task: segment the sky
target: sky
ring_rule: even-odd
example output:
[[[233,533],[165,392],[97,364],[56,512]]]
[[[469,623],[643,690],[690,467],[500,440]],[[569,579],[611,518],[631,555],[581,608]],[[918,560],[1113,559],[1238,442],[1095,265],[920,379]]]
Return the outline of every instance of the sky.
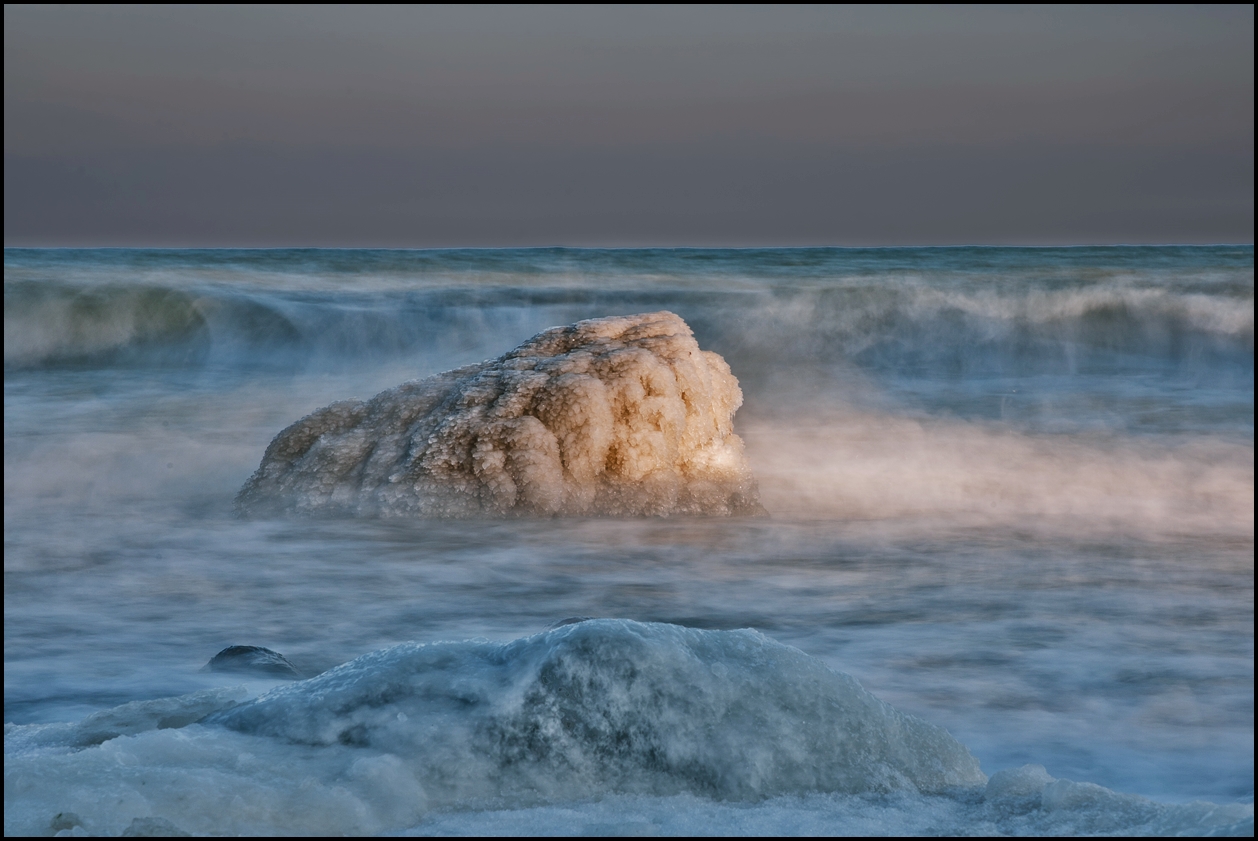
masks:
[[[1254,242],[1254,6],[894,7],[92,7],[4,6],[4,237],[6,246],[715,246],[1184,243]]]

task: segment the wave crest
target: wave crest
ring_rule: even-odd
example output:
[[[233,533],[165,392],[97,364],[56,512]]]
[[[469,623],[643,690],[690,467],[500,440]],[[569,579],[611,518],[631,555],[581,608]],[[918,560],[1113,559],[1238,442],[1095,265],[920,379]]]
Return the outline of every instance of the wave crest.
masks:
[[[194,296],[184,292],[159,287],[129,286],[72,289],[29,282],[5,284],[4,357],[6,366],[23,367],[51,364],[116,364],[138,360],[145,352],[177,350],[175,362],[183,365],[202,357],[209,337],[209,326]]]

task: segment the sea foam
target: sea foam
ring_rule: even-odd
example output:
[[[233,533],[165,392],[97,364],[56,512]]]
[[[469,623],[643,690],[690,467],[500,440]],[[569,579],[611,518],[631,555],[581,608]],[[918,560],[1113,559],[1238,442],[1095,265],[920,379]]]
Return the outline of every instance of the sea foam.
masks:
[[[686,323],[672,312],[594,319],[544,331],[500,358],[398,386],[365,402],[341,401],[309,415],[281,432],[270,444],[258,469],[241,491],[236,504],[243,512],[336,512],[400,516],[454,516],[589,515],[638,516],[754,514],[760,510],[756,490],[732,421],[743,395],[729,367],[719,355],[701,350]]]

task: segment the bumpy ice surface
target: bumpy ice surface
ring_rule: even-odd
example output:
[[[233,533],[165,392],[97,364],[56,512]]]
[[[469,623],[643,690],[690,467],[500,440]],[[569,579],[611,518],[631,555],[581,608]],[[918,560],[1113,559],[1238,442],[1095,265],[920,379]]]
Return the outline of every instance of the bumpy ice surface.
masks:
[[[201,834],[317,834],[401,832],[448,834],[663,833],[943,834],[1150,833],[1232,833],[1252,831],[1252,806],[1167,806],[1088,784],[1052,779],[1038,765],[1000,772],[988,780],[966,748],[942,729],[891,707],[865,691],[854,679],[754,631],[712,631],[625,620],[589,620],[503,644],[481,641],[399,645],[368,654],[311,679],[279,686],[249,701],[244,687],[208,689],[189,696],[130,703],[74,724],[5,726],[5,834],[38,834],[53,829],[106,835],[153,826]]]
[[[737,381],[720,355],[701,350],[684,320],[670,312],[587,320],[544,331],[500,358],[395,387],[367,401],[342,401],[315,412],[282,431],[269,446],[258,470],[241,491],[237,505],[246,512],[316,512],[412,516],[610,515],[614,516],[755,514],[761,509],[739,437],[733,433],[733,416],[743,399]]]

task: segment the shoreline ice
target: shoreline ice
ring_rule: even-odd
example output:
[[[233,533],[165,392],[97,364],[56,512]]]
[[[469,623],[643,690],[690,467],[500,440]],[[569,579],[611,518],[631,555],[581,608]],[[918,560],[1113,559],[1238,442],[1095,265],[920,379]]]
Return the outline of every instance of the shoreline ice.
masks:
[[[1006,770],[987,778],[967,749],[940,728],[896,710],[867,693],[854,679],[754,631],[708,631],[671,625],[606,619],[582,621],[503,644],[475,641],[396,646],[368,654],[308,680],[285,684],[247,700],[242,686],[125,705],[73,725],[5,725],[6,834],[37,834],[74,820],[82,832],[118,834],[138,821],[198,834],[398,834],[550,834],[569,830],[606,835],[616,826],[642,834],[753,834],[770,832],[1008,834],[1246,834],[1252,830],[1252,805],[1162,804],[1090,784],[1054,779],[1040,765]]]

